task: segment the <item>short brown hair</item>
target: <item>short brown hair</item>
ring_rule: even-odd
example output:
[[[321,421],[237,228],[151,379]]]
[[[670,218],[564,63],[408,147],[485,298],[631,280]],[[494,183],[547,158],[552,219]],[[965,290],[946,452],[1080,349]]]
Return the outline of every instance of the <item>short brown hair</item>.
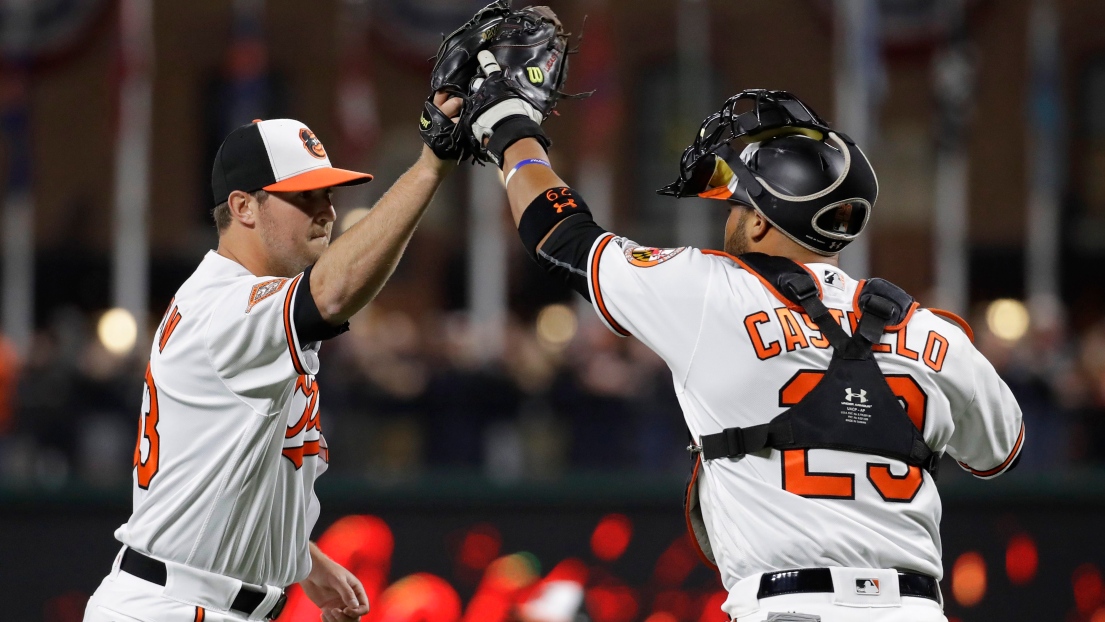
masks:
[[[230,225],[232,220],[229,208],[228,202],[222,202],[213,209],[212,213],[217,229],[220,234],[226,230]],[[259,204],[263,204],[268,197],[268,193],[264,190],[259,190],[254,192],[249,193]]]

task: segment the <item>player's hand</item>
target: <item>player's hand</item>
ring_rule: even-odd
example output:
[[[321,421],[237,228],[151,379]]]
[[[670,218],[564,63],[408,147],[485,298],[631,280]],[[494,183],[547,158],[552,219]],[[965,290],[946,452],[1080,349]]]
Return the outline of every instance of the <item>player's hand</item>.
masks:
[[[493,128],[506,119],[516,116],[525,116],[540,125],[544,116],[529,102],[522,98],[516,82],[504,73],[491,51],[482,50],[477,55],[481,70],[485,77],[474,80],[472,88],[473,96],[473,118],[471,122],[471,133],[479,144],[485,144],[493,133]]]
[[[455,124],[458,122],[460,113],[463,106],[463,101],[460,97],[452,96],[445,92],[436,92],[433,98],[433,104],[447,117]]]
[[[300,585],[308,597],[322,612],[321,621],[326,622],[354,622],[369,612],[369,604],[367,596],[361,583],[356,576],[323,554],[313,543],[311,549],[313,565],[310,574]]]
[[[419,131],[428,151],[441,161],[456,162],[464,153],[459,141],[457,126],[463,105],[463,99],[438,90],[425,102],[419,120]]]

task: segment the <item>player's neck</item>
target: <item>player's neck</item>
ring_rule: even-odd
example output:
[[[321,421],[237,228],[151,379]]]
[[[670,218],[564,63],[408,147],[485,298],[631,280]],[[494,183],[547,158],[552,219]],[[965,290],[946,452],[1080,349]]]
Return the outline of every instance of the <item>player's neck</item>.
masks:
[[[220,235],[219,243],[216,253],[240,264],[255,276],[264,276],[272,274],[271,269],[266,259],[266,255],[258,244],[252,243],[248,236],[243,236],[233,225]]]
[[[837,255],[826,256],[815,253],[799,245],[792,240],[783,235],[776,229],[772,228],[762,239],[753,241],[749,246],[750,251],[759,252],[770,255],[784,257],[801,264],[814,263],[822,263],[838,267],[839,263]]]

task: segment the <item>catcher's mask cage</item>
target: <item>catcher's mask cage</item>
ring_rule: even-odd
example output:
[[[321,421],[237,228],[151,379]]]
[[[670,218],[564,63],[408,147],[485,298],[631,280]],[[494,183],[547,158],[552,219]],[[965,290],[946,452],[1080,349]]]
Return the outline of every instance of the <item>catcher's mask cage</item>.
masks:
[[[704,119],[694,143],[683,152],[679,179],[656,192],[670,196],[718,199],[752,207],[796,243],[823,256],[836,254],[859,235],[867,223],[878,193],[878,182],[868,159],[850,137],[833,131],[812,109],[788,92],[753,89],[731,96],[720,110]]]

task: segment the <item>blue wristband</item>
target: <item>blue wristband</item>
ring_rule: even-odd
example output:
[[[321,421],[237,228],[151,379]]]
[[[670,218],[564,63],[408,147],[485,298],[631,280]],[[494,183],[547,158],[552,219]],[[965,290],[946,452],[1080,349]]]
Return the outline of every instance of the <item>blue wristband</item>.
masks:
[[[543,159],[535,158],[520,160],[509,172],[504,179],[504,187],[508,184],[514,174],[522,167],[531,164],[539,164],[551,168],[551,163]]]

